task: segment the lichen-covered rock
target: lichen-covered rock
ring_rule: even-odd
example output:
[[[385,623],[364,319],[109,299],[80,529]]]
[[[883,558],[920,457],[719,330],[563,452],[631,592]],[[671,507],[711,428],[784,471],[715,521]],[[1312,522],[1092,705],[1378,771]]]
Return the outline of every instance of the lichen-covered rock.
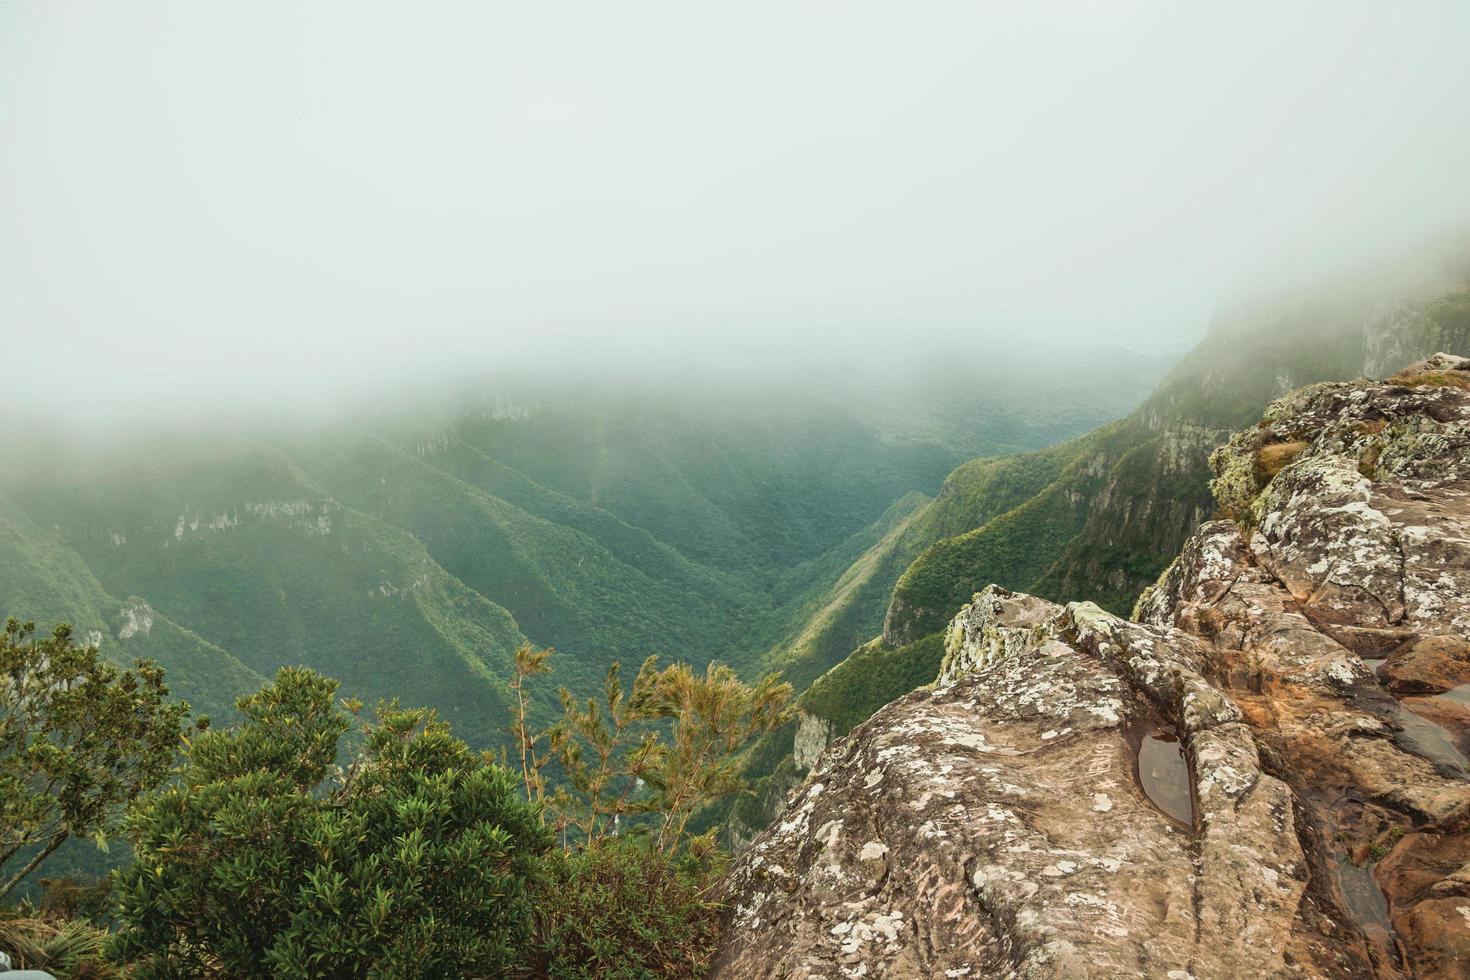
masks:
[[[1470,976],[1470,882],[1457,879],[1470,847],[1470,765],[1464,755],[1470,670],[1470,391],[1434,380],[1438,372],[1464,370],[1464,359],[1439,354],[1383,383],[1318,386],[1277,402],[1262,428],[1269,438],[1302,437],[1308,446],[1247,501],[1253,522],[1205,524],[1156,587],[1139,603],[1138,618],[1149,624],[1175,626],[1211,640],[1213,681],[1241,705],[1273,770],[1290,784],[1306,820],[1301,835],[1314,860],[1314,886],[1337,904],[1339,921],[1364,933],[1369,959],[1380,972],[1395,970],[1418,976]],[[1220,470],[1239,469],[1255,438],[1242,433],[1215,457]],[[1451,897],[1468,909],[1457,921],[1431,902]],[[1413,854],[1414,876],[1395,871],[1406,854]]]
[[[1392,383],[1435,384],[1448,384],[1461,387],[1470,387],[1470,358],[1440,352],[1413,364],[1399,371],[1389,379]]]
[[[719,969],[740,976],[1043,976],[1087,974],[1229,976],[1285,970],[1307,874],[1287,787],[1262,771],[1253,739],[1237,708],[1203,679],[1208,646],[1179,630],[1128,623],[1085,603],[1064,607],[991,587],[959,616],[939,685],[893,703],[832,750],[780,821],[745,854],[729,883],[734,921]],[[1153,733],[1185,736],[1190,762],[1175,773],[1196,811],[1181,821],[1157,807],[1134,781],[1138,746]]]
[[[724,886],[730,924],[715,973],[748,977],[1378,976],[1470,977],[1470,730],[1470,434],[1470,391],[1438,376],[1470,365],[1442,354],[1386,383],[1318,384],[1274,402],[1260,426],[1235,436],[1213,459],[1224,520],[1204,524],[1126,622],[1084,602],[1063,606],[991,586],[953,619],[938,684],[895,701],[827,751],[776,822],[742,856]]]

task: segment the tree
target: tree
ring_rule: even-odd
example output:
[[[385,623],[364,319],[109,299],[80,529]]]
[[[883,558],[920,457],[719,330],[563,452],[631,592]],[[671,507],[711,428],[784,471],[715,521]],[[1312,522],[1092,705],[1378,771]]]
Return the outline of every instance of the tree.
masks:
[[[657,825],[655,848],[666,852],[680,847],[689,819],[697,809],[744,788],[735,754],[752,736],[778,727],[790,719],[792,687],[773,673],[748,686],[727,666],[711,663],[701,675],[683,662],[660,668],[652,655],[642,663],[629,691],[623,690],[618,663],[612,664],[606,676],[603,704],[591,698],[580,704],[564,687],[561,692],[563,718],[550,732],[550,745],[570,784],[548,798],[552,806],[593,845],[610,835],[624,816],[652,815]]]
[[[675,663],[657,673],[653,703],[658,717],[671,720],[671,732],[642,777],[654,789],[647,807],[662,816],[657,840],[661,849],[677,846],[693,813],[701,807],[745,788],[735,754],[751,737],[776,728],[791,720],[791,684],[781,682],[776,674],[767,675],[753,685],[744,684],[729,666],[711,663],[701,676],[686,663]]]
[[[791,687],[772,674],[748,686],[728,667],[712,663],[701,673],[682,662],[660,668],[656,657],[648,657],[626,689],[616,662],[607,671],[602,698],[579,701],[564,687],[560,693],[564,716],[547,734],[549,753],[539,752],[541,738],[527,735],[525,697],[519,699],[513,730],[524,761],[522,773],[528,795],[546,801],[559,831],[573,830],[576,845],[549,853],[537,884],[536,933],[525,965],[532,975],[577,978],[695,977],[704,975],[718,944],[720,907],[707,896],[723,872],[724,859],[711,834],[690,838],[686,831],[691,815],[708,804],[744,788],[735,753],[753,736],[780,726],[791,718]],[[547,651],[518,653],[514,691],[524,693],[524,679],[547,670]],[[549,757],[558,763],[563,778],[548,792],[539,771]]]
[[[47,638],[34,638],[35,624],[8,619],[0,640],[0,868],[18,860],[21,865],[0,882],[2,900],[64,842],[73,838],[102,839],[120,812],[141,794],[156,788],[166,778],[179,745],[181,723],[189,711],[187,703],[169,701],[162,668],[150,661],[138,661],[132,670],[120,670],[100,660],[96,646],[72,643],[70,626],[61,625]]]
[[[623,816],[648,812],[639,792],[659,750],[659,735],[647,725],[659,718],[654,699],[657,678],[656,657],[647,657],[632,684],[631,696],[625,695],[620,676],[620,663],[612,662],[606,674],[604,688],[605,707],[592,697],[581,706],[567,688],[560,689],[564,717],[547,733],[550,749],[567,778],[547,799],[561,831],[574,826],[585,842],[596,844],[616,828]]]
[[[531,932],[531,911],[527,885],[552,838],[535,807],[520,798],[517,775],[467,748],[432,711],[381,704],[373,721],[363,720],[359,703],[336,704],[337,683],[305,668],[283,668],[270,685],[238,702],[242,723],[192,737],[177,781],[141,802],[128,824],[137,860],[117,877],[119,933],[116,954],[134,962],[137,977],[257,976],[326,977],[492,977],[508,973]],[[334,765],[344,736],[355,727],[360,747],[345,770]]]
[[[550,755],[537,754],[543,735],[532,732],[530,716],[531,701],[527,685],[528,680],[533,676],[549,672],[550,668],[547,662],[553,652],[552,648],[537,649],[529,644],[522,644],[514,653],[514,670],[509,685],[517,700],[512,709],[512,722],[508,732],[518,753],[523,786],[528,800],[538,805],[544,802],[547,792],[546,782],[542,770],[550,760]]]

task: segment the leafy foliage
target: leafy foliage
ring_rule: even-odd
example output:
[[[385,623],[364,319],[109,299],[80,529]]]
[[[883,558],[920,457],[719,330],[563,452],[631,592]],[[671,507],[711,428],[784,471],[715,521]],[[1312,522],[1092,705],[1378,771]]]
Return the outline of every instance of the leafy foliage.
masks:
[[[537,751],[542,736],[533,732],[531,714],[533,703],[528,687],[529,678],[550,672],[548,661],[553,652],[551,648],[537,649],[529,644],[523,644],[516,650],[513,661],[514,669],[510,685],[514,701],[512,723],[508,734],[513,738],[513,751],[518,754],[522,781],[528,800],[539,805],[544,803],[547,791],[546,779],[542,771],[552,756]]]
[[[558,978],[599,978],[694,977],[702,975],[718,942],[718,910],[704,895],[723,870],[723,862],[704,860],[676,861],[637,839],[620,838],[599,847],[551,852],[536,894],[537,935],[525,967],[531,975]]]
[[[717,946],[719,909],[705,895],[724,868],[712,834],[690,837],[687,827],[695,813],[745,790],[738,755],[751,738],[789,725],[791,687],[771,674],[748,686],[727,667],[711,663],[701,674],[682,662],[659,668],[656,657],[647,657],[626,689],[616,662],[605,675],[603,698],[581,701],[562,688],[563,719],[543,735],[529,733],[525,680],[549,670],[550,650],[518,650],[512,689],[521,703],[511,729],[528,797],[548,804],[564,840],[574,833],[573,847],[547,856],[536,902],[537,935],[526,967],[534,976],[567,977],[700,976]],[[554,759],[565,782],[549,791],[542,770]]]
[[[96,646],[74,644],[69,626],[58,626],[48,638],[34,638],[34,624],[8,620],[0,637],[0,842],[0,868],[18,859],[19,865],[0,884],[0,899],[9,893],[48,856],[70,838],[102,838],[124,806],[165,780],[179,742],[180,726],[189,706],[169,701],[162,670],[154,663],[140,660],[133,669],[121,671],[100,660]]]
[[[661,667],[650,657],[626,690],[615,667],[607,673],[603,700],[581,703],[563,691],[564,718],[549,733],[533,734],[527,679],[548,672],[551,652],[524,645],[515,656],[512,770],[468,749],[431,711],[381,704],[370,722],[356,701],[336,702],[338,683],[306,668],[281,668],[272,684],[238,702],[239,724],[189,737],[177,781],[140,802],[128,824],[137,860],[116,878],[118,932],[113,951],[141,979],[253,974],[302,977],[697,976],[717,944],[718,909],[706,896],[724,865],[711,837],[690,838],[685,829],[695,809],[743,788],[735,756],[750,737],[788,722],[791,688],[771,675],[749,686],[720,664],[699,672],[682,663]],[[577,833],[571,850],[553,849],[553,827]],[[565,784],[553,786],[543,771],[554,758]],[[345,769],[336,764],[348,737],[356,747]],[[546,805],[558,816],[552,827],[542,820]]]
[[[138,977],[195,977],[216,974],[309,977],[490,977],[504,974],[529,936],[529,883],[551,838],[534,809],[519,797],[515,775],[467,748],[431,711],[380,704],[375,722],[362,722],[358,703],[334,704],[338,683],[304,668],[282,668],[271,685],[240,701],[241,724],[191,738],[179,781],[144,802],[129,822],[138,860],[118,878],[119,955],[136,960]],[[361,746],[345,771],[332,764],[356,719]]]
[[[603,702],[590,698],[580,704],[570,691],[562,689],[563,718],[549,733],[549,746],[566,774],[568,785],[550,799],[564,826],[572,826],[594,846],[616,831],[622,818],[653,814],[657,824],[655,848],[663,854],[678,847],[692,814],[699,808],[744,788],[736,753],[755,735],[777,728],[790,719],[791,686],[772,673],[749,686],[725,665],[711,664],[700,674],[683,662],[659,669],[656,656],[645,659],[628,690],[624,689],[616,662],[607,672]]]

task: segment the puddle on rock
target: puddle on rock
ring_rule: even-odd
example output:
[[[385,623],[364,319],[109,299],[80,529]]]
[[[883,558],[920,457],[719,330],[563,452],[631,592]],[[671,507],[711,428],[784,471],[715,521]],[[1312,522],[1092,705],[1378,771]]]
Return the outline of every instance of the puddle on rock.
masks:
[[[1356,865],[1344,855],[1336,855],[1333,871],[1349,915],[1370,945],[1376,950],[1381,963],[1402,966],[1401,950],[1389,916],[1389,907],[1384,894],[1368,867]],[[1390,970],[1389,976],[1402,976],[1397,970]]]
[[[1452,734],[1443,726],[1418,714],[1409,707],[1401,704],[1397,709],[1394,720],[1402,727],[1400,737],[1412,751],[1437,764],[1446,767],[1462,776],[1470,776],[1470,760],[1459,749]]]
[[[1415,712],[1410,704],[1405,704],[1390,692],[1394,702],[1393,719],[1402,729],[1399,738],[1409,750],[1460,775],[1470,776],[1470,759],[1461,751],[1455,734],[1438,722]],[[1433,697],[1446,699],[1470,707],[1470,683]],[[1384,658],[1362,658],[1362,662],[1377,676],[1378,669],[1388,660]]]
[[[1444,693],[1439,696],[1450,700],[1470,707],[1470,684],[1465,684]]]
[[[1189,767],[1182,742],[1172,733],[1157,730],[1142,737],[1138,746],[1136,771],[1139,784],[1150,801],[1168,816],[1191,829],[1196,825]]]
[[[1318,826],[1323,846],[1313,859],[1328,879],[1334,898],[1348,922],[1360,932],[1372,950],[1372,954],[1380,968],[1374,975],[1381,978],[1402,977],[1402,949],[1390,917],[1390,905],[1373,872],[1371,843],[1381,837],[1388,825],[1381,810],[1350,797],[1333,800],[1318,798],[1315,805],[1334,814],[1334,822]],[[1353,853],[1358,854],[1363,864],[1352,860]]]
[[[1336,856],[1335,871],[1339,886],[1350,913],[1358,925],[1365,929],[1376,927],[1391,935],[1392,929],[1387,901],[1381,889],[1372,875],[1370,868],[1354,864],[1347,856],[1340,854]]]

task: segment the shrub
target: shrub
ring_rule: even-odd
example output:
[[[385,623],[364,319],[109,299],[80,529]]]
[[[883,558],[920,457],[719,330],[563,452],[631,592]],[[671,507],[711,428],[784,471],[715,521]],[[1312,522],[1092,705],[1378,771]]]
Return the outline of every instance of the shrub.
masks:
[[[531,975],[555,978],[600,978],[695,977],[704,974],[718,941],[718,907],[702,896],[718,875],[721,865],[696,859],[680,863],[638,839],[619,839],[582,850],[554,852],[548,856],[537,894],[537,934],[526,968]]]
[[[129,823],[137,861],[118,876],[118,956],[135,961],[137,977],[261,976],[320,977],[488,977],[505,975],[530,937],[531,907],[528,885],[551,839],[535,808],[520,799],[517,776],[472,751],[429,711],[379,705],[376,723],[362,725],[360,749],[346,771],[333,766],[343,737],[360,715],[360,704],[335,705],[337,683],[307,669],[284,668],[270,685],[237,703],[244,722],[190,739],[178,781],[142,803]]]

